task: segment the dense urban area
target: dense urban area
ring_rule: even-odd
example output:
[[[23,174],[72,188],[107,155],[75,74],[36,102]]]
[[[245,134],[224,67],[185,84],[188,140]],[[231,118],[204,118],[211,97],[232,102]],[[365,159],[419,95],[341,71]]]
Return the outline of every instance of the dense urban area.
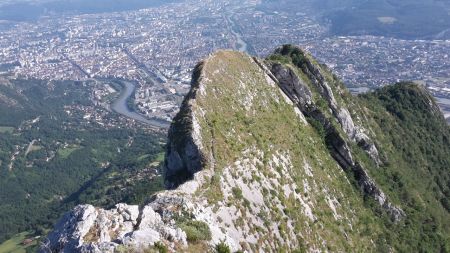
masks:
[[[108,106],[123,81],[130,81],[136,89],[129,105],[147,118],[169,122],[176,113],[184,95],[188,91],[191,70],[198,61],[217,49],[236,49],[260,56],[265,56],[282,43],[290,43],[302,46],[335,71],[355,93],[401,80],[413,80],[423,84],[436,96],[446,115],[450,116],[450,40],[406,40],[369,36],[329,36],[327,32],[328,27],[318,22],[310,11],[290,13],[265,9],[257,0],[237,1],[208,1],[185,1],[163,5],[159,7],[129,11],[65,16],[51,15],[41,17],[37,22],[3,22],[0,34],[0,71],[15,78],[54,80],[76,80],[93,82],[92,99],[101,105]],[[86,111],[86,118],[91,117],[95,112]]]

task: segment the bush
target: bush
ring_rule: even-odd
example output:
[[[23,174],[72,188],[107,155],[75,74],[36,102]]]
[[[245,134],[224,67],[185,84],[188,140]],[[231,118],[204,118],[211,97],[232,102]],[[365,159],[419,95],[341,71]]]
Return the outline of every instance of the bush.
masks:
[[[316,131],[322,140],[325,141],[326,135],[326,131],[323,125],[317,120],[311,117],[308,117],[307,119],[310,124]]]
[[[168,249],[166,245],[165,245],[161,242],[157,242],[154,244],[154,248],[158,250],[159,253],[167,253],[168,251]]]
[[[217,253],[231,253],[231,251],[228,245],[226,245],[223,241],[221,242],[215,246],[215,249]]]
[[[233,194],[236,199],[242,199],[243,197],[242,191],[241,189],[237,187],[233,187],[232,190]]]
[[[178,226],[186,233],[187,237],[188,242],[195,242],[203,240],[211,240],[211,233],[209,227],[205,222],[193,220],[190,220],[183,222]]]

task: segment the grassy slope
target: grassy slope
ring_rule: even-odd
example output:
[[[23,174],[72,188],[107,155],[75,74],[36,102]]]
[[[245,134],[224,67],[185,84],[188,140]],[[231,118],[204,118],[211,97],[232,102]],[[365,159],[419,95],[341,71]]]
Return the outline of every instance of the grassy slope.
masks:
[[[31,249],[37,245],[36,241],[26,246],[25,247],[22,243],[26,238],[33,237],[27,232],[23,232],[14,236],[10,239],[0,244],[0,253],[23,253],[27,252],[27,249]]]
[[[272,172],[268,162],[274,153],[288,151],[292,160],[293,167],[290,173],[303,196],[314,204],[314,213],[318,218],[315,222],[309,221],[301,211],[302,206],[292,198],[283,198],[283,189],[279,189],[275,192],[265,192],[268,204],[272,198],[279,198],[286,209],[284,210],[294,221],[299,241],[303,242],[300,248],[320,244],[324,239],[326,245],[321,246],[323,250],[336,250],[347,251],[354,249],[369,251],[373,249],[371,239],[380,238],[383,233],[382,219],[374,215],[371,209],[366,208],[358,190],[350,185],[345,175],[330,156],[322,138],[311,126],[303,124],[293,109],[293,105],[286,103],[278,88],[268,86],[260,70],[248,56],[233,52],[219,52],[204,63],[203,74],[208,77],[205,86],[207,96],[197,95],[196,100],[197,106],[201,108],[206,115],[199,122],[203,129],[202,133],[203,143],[208,146],[205,151],[208,158],[212,152],[215,159],[215,168],[217,176],[212,178],[211,184],[207,186],[205,194],[213,205],[223,198],[217,178],[221,177],[221,169],[231,164],[243,155],[243,151],[251,147],[264,152],[263,163],[258,169],[271,178]],[[336,221],[326,201],[327,193],[335,197],[340,201],[338,211],[344,218]],[[279,219],[281,211],[274,207],[269,215],[279,222],[280,228],[287,225]],[[314,168],[314,177],[307,176],[304,169],[305,161]],[[305,182],[313,186],[313,190],[309,192],[304,189]],[[253,96],[252,102],[247,104],[249,96]],[[381,241],[379,247],[384,247],[385,241]],[[240,206],[237,199],[234,205]],[[349,223],[351,223],[355,229],[351,229]],[[344,233],[349,236],[345,239]],[[250,106],[245,110],[246,104]],[[312,234],[307,233],[312,230]]]
[[[376,216],[380,218],[384,233],[376,242],[380,250],[387,250],[384,245],[389,244],[401,252],[414,252],[418,250],[422,252],[450,251],[450,217],[449,212],[450,188],[450,142],[450,130],[436,105],[432,102],[433,98],[424,90],[416,85],[407,83],[397,84],[356,98],[351,95],[340,80],[333,75],[326,66],[321,66],[322,72],[333,91],[339,105],[348,108],[356,123],[365,127],[377,146],[384,163],[379,169],[362,149],[355,144],[352,147],[354,157],[368,169],[370,174],[394,203],[406,211],[408,217],[398,224],[391,224],[380,209],[369,199],[365,199],[365,206],[371,208]],[[318,66],[319,65],[310,55],[293,56],[294,47],[285,46],[290,56],[274,55],[268,59],[293,67],[297,65],[301,66],[303,56]],[[317,92],[298,67],[295,71],[310,87],[313,92],[316,103],[320,108]]]
[[[376,132],[377,140],[385,157],[385,165],[379,169],[373,169],[372,173],[376,178],[377,182],[387,190],[388,194],[400,202],[407,213],[407,219],[397,226],[391,226],[389,235],[393,238],[401,251],[412,251],[435,252],[441,250],[445,252],[450,250],[450,207],[448,203],[450,195],[450,130],[436,106],[432,104],[433,98],[423,89],[414,84],[408,83],[392,85],[369,94],[362,95],[357,99],[368,108],[365,112],[372,128]]]

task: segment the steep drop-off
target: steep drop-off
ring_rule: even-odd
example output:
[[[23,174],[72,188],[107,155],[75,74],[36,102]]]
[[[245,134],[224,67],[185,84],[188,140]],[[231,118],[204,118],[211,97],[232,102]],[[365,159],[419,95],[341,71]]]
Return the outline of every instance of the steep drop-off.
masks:
[[[298,48],[286,44],[265,60],[254,58],[242,53],[230,51],[220,51],[208,57],[195,68],[191,88],[171,126],[169,133],[164,173],[167,190],[156,194],[150,202],[141,207],[119,204],[114,210],[103,210],[87,205],[79,206],[65,215],[57,225],[42,248],[42,252],[112,252],[119,250],[155,250],[166,247],[174,251],[202,252],[211,251],[218,245],[229,247],[231,251],[268,252],[318,252],[325,251],[338,252],[429,251],[448,250],[450,217],[448,210],[450,147],[449,143],[450,131],[433,100],[425,90],[413,84],[401,84],[359,97],[353,97],[330,71]],[[434,124],[431,128],[426,122]]]

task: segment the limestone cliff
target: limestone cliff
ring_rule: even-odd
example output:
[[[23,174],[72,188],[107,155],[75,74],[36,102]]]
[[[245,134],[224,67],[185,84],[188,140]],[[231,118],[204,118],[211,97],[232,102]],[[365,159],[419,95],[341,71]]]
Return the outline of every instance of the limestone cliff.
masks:
[[[191,88],[170,128],[164,167],[165,184],[168,189],[155,195],[150,202],[140,206],[118,205],[112,210],[99,209],[89,205],[78,206],[62,218],[41,248],[42,252],[112,252],[122,250],[140,251],[166,247],[171,251],[203,252],[212,251],[217,244],[224,244],[233,251],[261,252],[300,251],[364,252],[377,251],[383,247],[389,250],[395,250],[391,243],[382,239],[387,230],[386,224],[395,227],[409,217],[399,202],[394,202],[377,181],[371,174],[386,167],[390,160],[389,154],[378,141],[378,126],[374,125],[366,113],[367,108],[351,96],[339,80],[307,54],[295,47],[285,46],[276,50],[274,55],[265,60],[254,58],[242,53],[230,51],[220,51],[208,57],[195,68]]]

